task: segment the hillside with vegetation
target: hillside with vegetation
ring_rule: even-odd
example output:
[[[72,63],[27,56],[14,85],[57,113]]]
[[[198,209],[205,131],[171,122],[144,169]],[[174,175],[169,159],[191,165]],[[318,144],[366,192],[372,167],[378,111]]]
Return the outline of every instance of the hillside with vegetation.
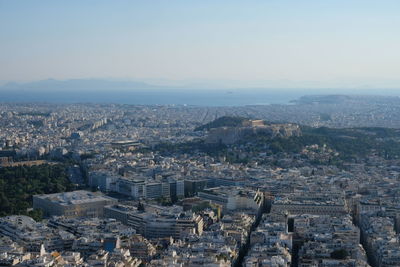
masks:
[[[339,157],[344,160],[349,160],[358,157],[363,157],[372,153],[387,159],[394,159],[400,157],[400,131],[396,129],[380,128],[360,128],[336,129],[323,127],[317,128],[302,126],[302,136],[295,136],[288,138],[279,138],[271,139],[262,135],[253,136],[251,141],[249,138],[247,141],[253,143],[254,150],[258,146],[268,144],[268,148],[274,153],[285,152],[298,153],[302,151],[305,147],[313,145],[324,146],[332,149],[337,152]]]
[[[220,156],[224,157],[231,162],[246,162],[260,159],[259,154],[272,155],[282,153],[298,154],[302,157],[307,158],[308,154],[314,154],[312,162],[319,164],[336,164],[355,160],[359,158],[364,158],[369,155],[376,155],[388,160],[400,158],[400,130],[389,128],[370,127],[360,128],[329,128],[325,127],[315,128],[307,126],[301,126],[302,135],[298,136],[282,137],[272,137],[269,135],[258,132],[248,136],[244,139],[232,145],[214,144],[208,144],[201,139],[190,142],[180,143],[163,143],[156,146],[155,149],[163,154],[189,153],[205,153],[212,156]],[[203,129],[208,129],[220,126],[235,125],[246,119],[231,117],[223,117],[200,127]],[[247,155],[245,159],[239,159],[238,155],[242,153],[244,150]],[[326,160],[322,159],[329,153]],[[323,153],[325,156],[318,158]]]

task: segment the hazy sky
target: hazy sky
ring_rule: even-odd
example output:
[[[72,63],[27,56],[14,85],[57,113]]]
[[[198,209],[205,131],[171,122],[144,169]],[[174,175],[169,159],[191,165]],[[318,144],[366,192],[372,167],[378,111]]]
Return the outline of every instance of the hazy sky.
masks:
[[[64,1],[46,0],[0,0],[0,81],[26,81],[52,78],[59,79],[82,78],[126,78],[142,80],[159,79],[195,81],[241,81],[237,84],[258,84],[290,86],[307,83],[322,87],[343,86],[400,87],[400,0],[394,0],[262,0],[258,1],[210,0],[154,0],[132,1],[70,0]]]

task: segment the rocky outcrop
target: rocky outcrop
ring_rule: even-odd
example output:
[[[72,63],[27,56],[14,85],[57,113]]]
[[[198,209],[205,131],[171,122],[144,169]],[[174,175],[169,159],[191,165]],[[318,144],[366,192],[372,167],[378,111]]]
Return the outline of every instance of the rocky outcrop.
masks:
[[[301,130],[298,124],[281,124],[259,125],[254,126],[230,127],[222,127],[218,128],[210,129],[209,133],[205,141],[210,144],[216,143],[229,144],[233,144],[253,135],[257,135],[260,134],[265,135],[270,138],[282,137],[301,136]]]

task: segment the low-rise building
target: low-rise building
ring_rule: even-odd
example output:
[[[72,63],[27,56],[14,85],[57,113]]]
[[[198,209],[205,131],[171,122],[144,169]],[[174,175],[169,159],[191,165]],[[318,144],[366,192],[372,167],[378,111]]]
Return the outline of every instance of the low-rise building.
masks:
[[[341,194],[315,193],[303,194],[292,193],[294,194],[277,195],[273,201],[271,211],[273,213],[287,212],[288,214],[295,215],[307,214],[324,215],[339,216],[347,214],[347,206],[344,198]]]
[[[181,210],[174,207],[146,206],[145,211],[136,209],[138,208],[121,205],[113,205],[105,207],[105,216],[111,218],[117,219],[136,230],[140,234],[147,238],[153,238],[172,237],[177,239],[187,234],[195,234],[202,235],[204,224],[201,216],[191,212]]]

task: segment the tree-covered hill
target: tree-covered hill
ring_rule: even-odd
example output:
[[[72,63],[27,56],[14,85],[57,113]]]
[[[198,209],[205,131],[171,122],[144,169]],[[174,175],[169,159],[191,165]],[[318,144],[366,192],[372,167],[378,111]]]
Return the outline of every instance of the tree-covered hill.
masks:
[[[268,134],[258,133],[248,136],[239,142],[228,146],[219,144],[210,145],[201,140],[196,140],[191,142],[179,143],[164,143],[157,145],[154,149],[164,154],[169,155],[178,153],[205,153],[214,156],[229,156],[230,151],[243,151],[249,154],[257,155],[260,153],[275,154],[283,152],[286,153],[302,153],[305,148],[315,145],[333,150],[334,157],[338,160],[345,162],[358,158],[363,158],[369,155],[374,154],[382,157],[386,159],[400,159],[400,129],[372,127],[366,128],[349,128],[343,129],[322,127],[316,128],[305,126],[301,126],[302,136],[280,137],[271,138]],[[215,127],[223,122],[215,123],[211,125],[205,126],[210,128]],[[238,122],[240,119],[229,119],[228,121]]]
[[[320,146],[326,146],[338,152],[341,159],[346,160],[358,157],[363,157],[369,154],[374,153],[387,159],[391,159],[400,158],[400,130],[396,129],[382,128],[354,128],[340,129],[323,127],[317,128],[302,126],[302,136],[294,136],[287,138],[276,138],[272,139],[267,136],[259,135],[249,137],[244,143],[251,143],[250,147],[262,147],[266,144],[273,153],[286,152],[299,153],[307,146],[316,144]]]

